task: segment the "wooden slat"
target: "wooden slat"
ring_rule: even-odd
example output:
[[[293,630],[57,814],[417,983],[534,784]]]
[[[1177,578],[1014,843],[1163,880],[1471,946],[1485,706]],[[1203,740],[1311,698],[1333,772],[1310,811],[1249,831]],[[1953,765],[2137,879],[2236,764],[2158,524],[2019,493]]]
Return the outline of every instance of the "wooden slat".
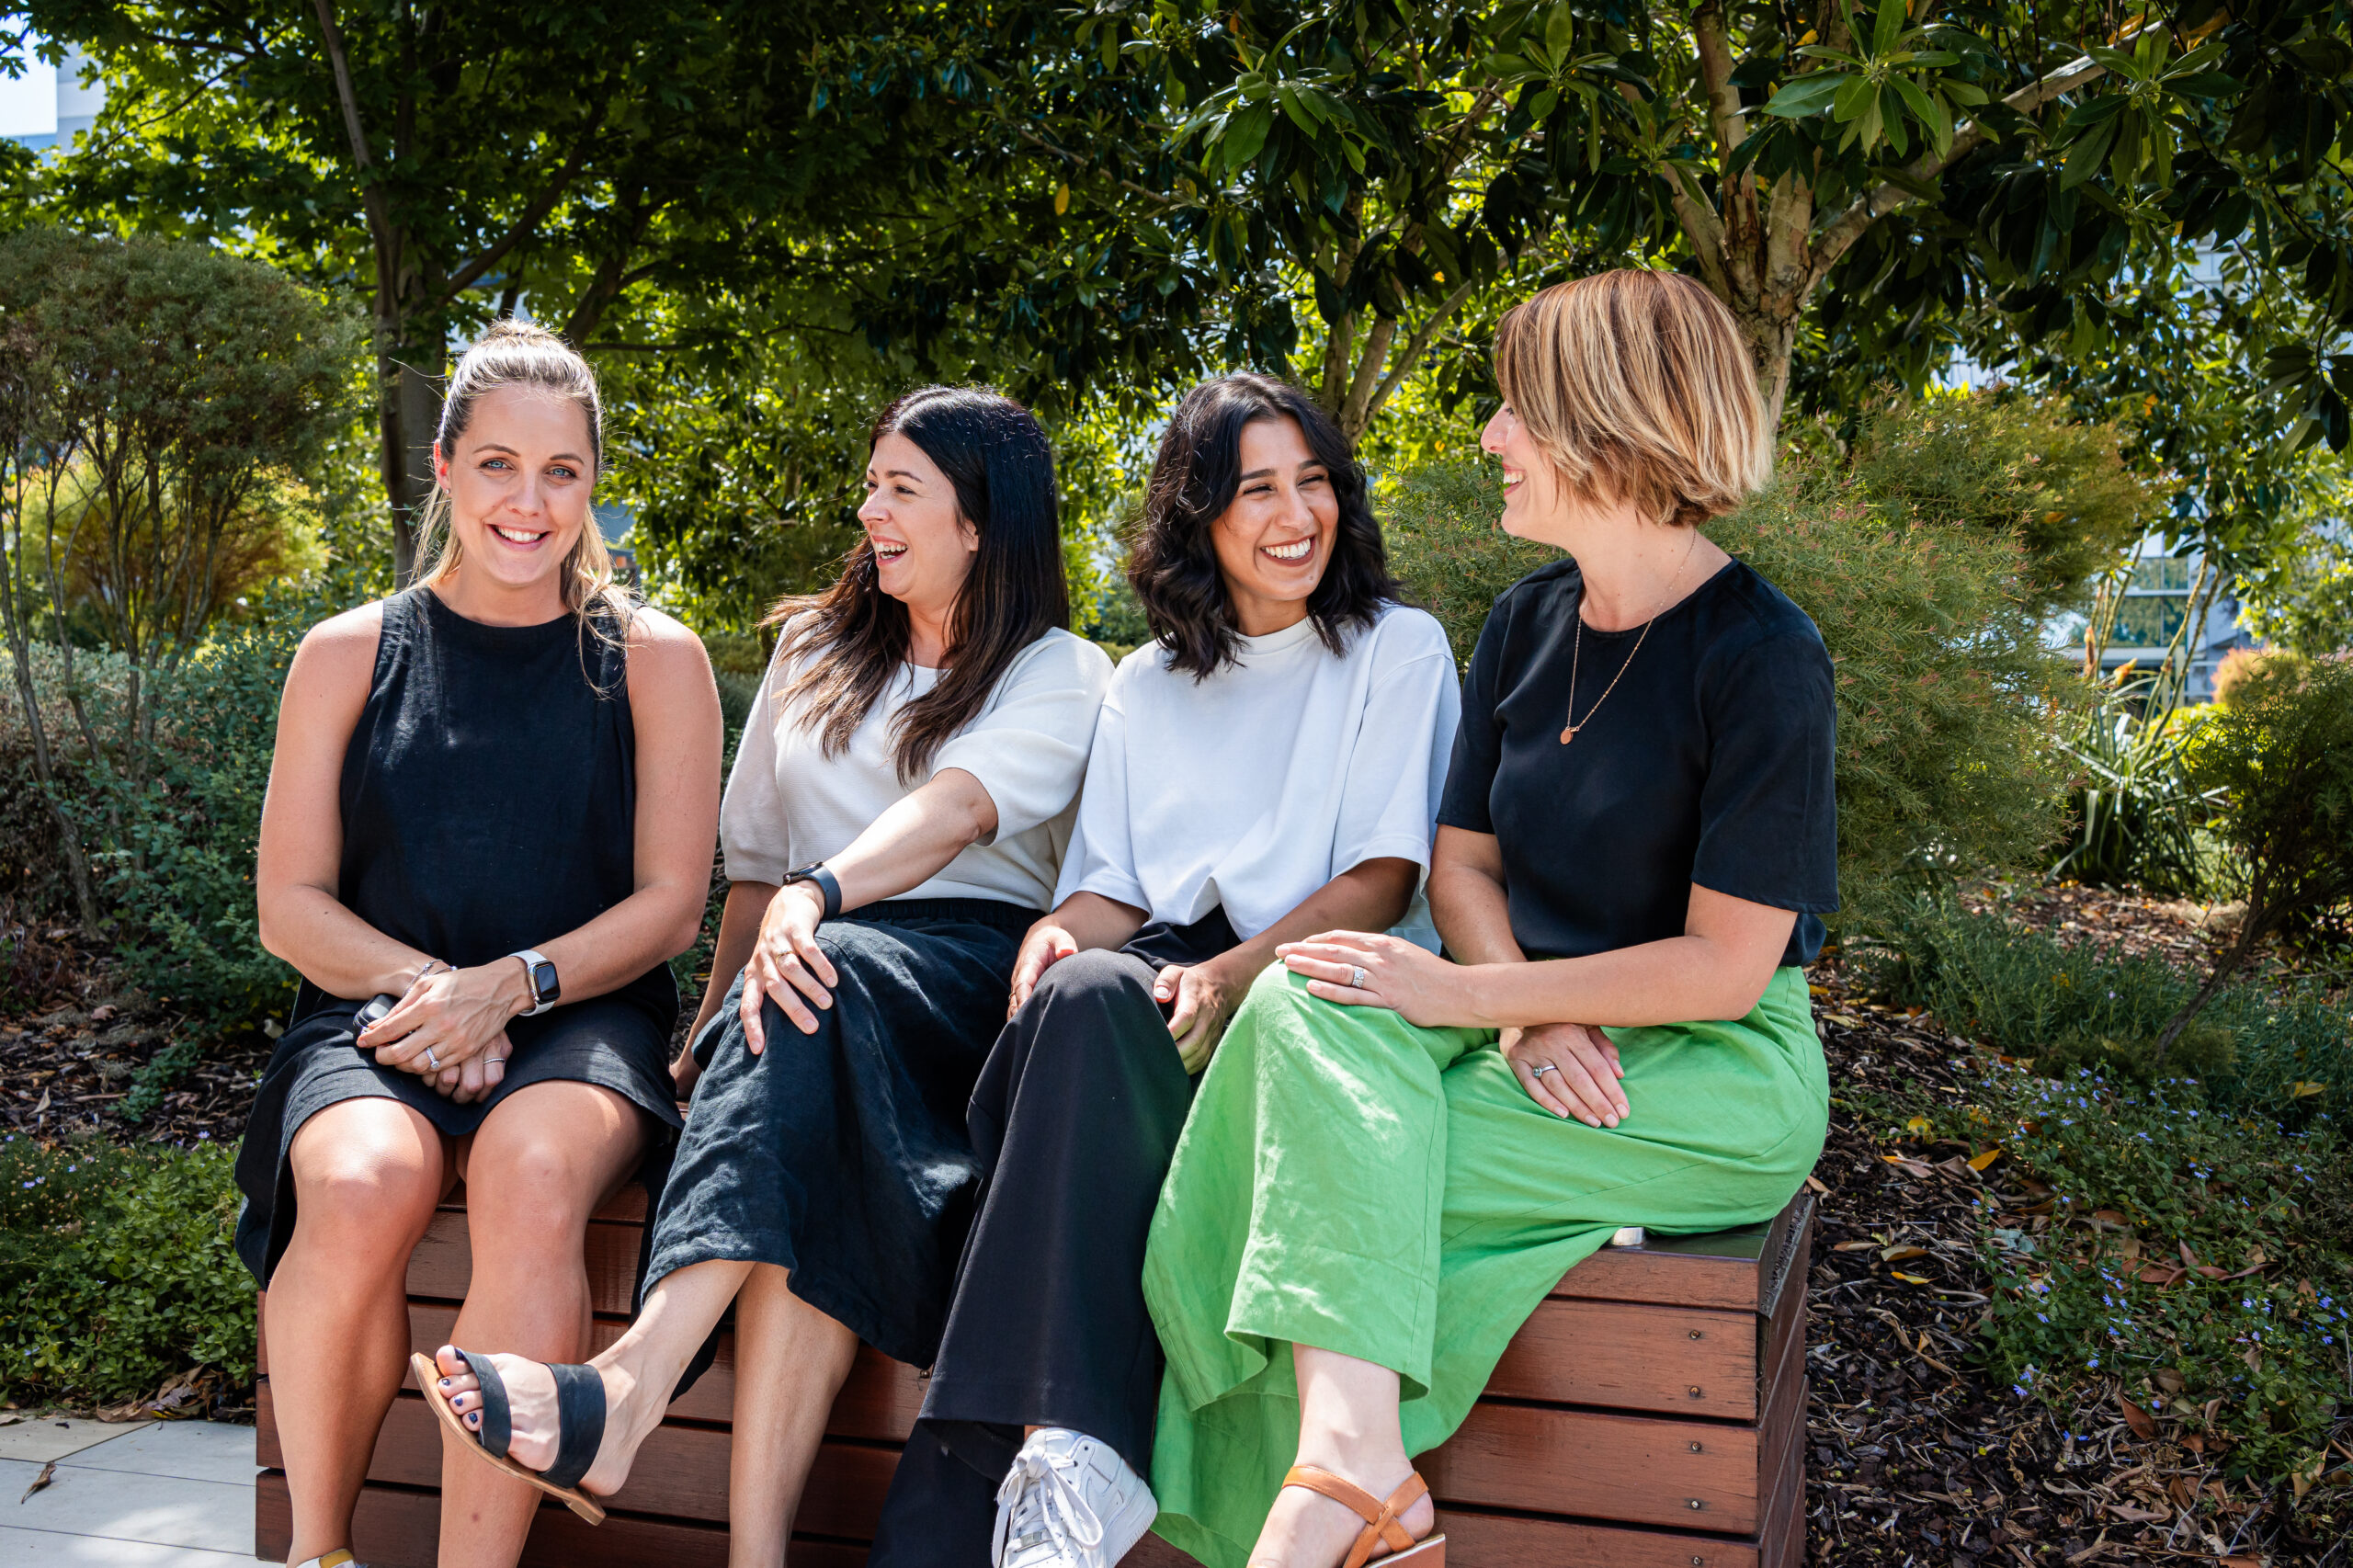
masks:
[[[408,1296],[445,1301],[463,1300],[471,1278],[471,1251],[464,1212],[446,1209],[437,1213],[410,1259],[406,1287]],[[642,1225],[597,1221],[587,1225],[585,1250],[592,1309],[598,1313],[625,1315],[631,1311]]]
[[[1449,1568],[1761,1568],[1758,1549],[1750,1541],[1581,1521],[1553,1520],[1451,1508],[1440,1510],[1439,1522],[1447,1534]]]
[[[1749,1312],[1688,1311],[1622,1302],[1549,1300],[1542,1303],[1508,1346],[1487,1386],[1487,1396],[1585,1404],[1669,1415],[1753,1421],[1758,1403],[1756,1318]]]
[[[1550,1294],[1555,1300],[1626,1301],[1687,1308],[1756,1311],[1765,1281],[1759,1258],[1773,1259],[1794,1212],[1809,1204],[1803,1193],[1774,1222],[1702,1236],[1654,1238],[1643,1248],[1606,1248],[1569,1272]],[[630,1309],[642,1225],[636,1221],[601,1217],[589,1225],[585,1248],[595,1311],[625,1314]],[[409,1294],[449,1301],[462,1299],[471,1267],[461,1209],[444,1203],[411,1260]],[[624,1199],[617,1198],[609,1211],[625,1214]],[[642,1192],[632,1184],[623,1194],[637,1193],[642,1212]]]
[[[644,1187],[640,1181],[631,1177],[592,1212],[592,1220],[642,1224],[648,1219],[649,1208]],[[453,1187],[438,1206],[444,1210],[462,1212],[466,1206],[466,1189],[461,1181]]]
[[[628,1483],[610,1502],[616,1509],[722,1524],[726,1518],[729,1436],[724,1430],[670,1424],[656,1430],[641,1449]],[[896,1463],[897,1449],[829,1439],[822,1446],[804,1493],[800,1528],[813,1533],[865,1539],[870,1532]],[[441,1430],[420,1399],[404,1394],[394,1402],[380,1432],[368,1471],[369,1482],[429,1488],[439,1486],[442,1460]],[[259,1428],[258,1462],[266,1468],[283,1469],[283,1458],[272,1419]]]
[[[1468,1568],[1801,1568],[1794,1557],[1761,1563],[1757,1549],[1745,1543],[1673,1532],[1450,1510],[1441,1514],[1452,1562]],[[540,1509],[521,1560],[521,1568],[724,1568],[727,1534],[715,1526],[614,1513],[603,1526],[591,1528],[555,1504]],[[369,1485],[360,1496],[354,1521],[355,1545],[372,1568],[435,1568],[439,1501],[436,1493]],[[256,1485],[256,1558],[282,1562],[291,1542],[290,1506],[283,1473],[267,1471]],[[796,1535],[790,1552],[791,1568],[862,1568],[867,1553],[863,1544]],[[1121,1568],[1197,1568],[1195,1560],[1149,1534],[1123,1559]]]
[[[862,1344],[849,1376],[835,1403],[826,1429],[830,1436],[903,1442],[911,1430],[924,1398],[924,1385],[916,1369],[892,1361]],[[716,1363],[666,1412],[669,1417],[724,1423],[732,1417],[734,1386],[733,1337],[731,1331],[721,1334]],[[449,1339],[458,1313],[456,1308],[438,1303],[412,1302],[409,1309],[412,1348],[429,1356]],[[619,1338],[627,1326],[623,1320],[599,1319],[593,1324],[589,1355],[597,1354]],[[415,1389],[415,1379],[404,1375],[404,1387]]]
[[[1773,1280],[1768,1273],[1779,1260],[1792,1224],[1811,1217],[1812,1199],[1802,1188],[1773,1221],[1733,1230],[1694,1236],[1653,1236],[1640,1248],[1606,1248],[1568,1272],[1551,1293],[1554,1299],[1624,1301],[1667,1306],[1758,1311]]]
[[[1766,1517],[1759,1533],[1759,1568],[1802,1568],[1805,1540],[1804,1436],[1805,1382],[1801,1374],[1795,1404],[1793,1440],[1783,1442],[1781,1460],[1769,1489]]]
[[[722,1527],[614,1514],[600,1527],[591,1527],[551,1502],[540,1509],[520,1560],[520,1568],[725,1568],[728,1535]],[[438,1494],[371,1485],[363,1491],[354,1515],[354,1545],[369,1568],[436,1568],[439,1505]],[[282,1563],[291,1542],[291,1505],[283,1473],[266,1472],[256,1489],[256,1558]],[[865,1544],[795,1536],[790,1551],[791,1568],[863,1568],[868,1553]]]
[[[1677,1421],[1595,1411],[1482,1403],[1448,1442],[1416,1462],[1442,1503],[1566,1515],[1596,1520],[1702,1528],[1736,1536],[1754,1533],[1761,1514],[1758,1429],[1752,1426]]]

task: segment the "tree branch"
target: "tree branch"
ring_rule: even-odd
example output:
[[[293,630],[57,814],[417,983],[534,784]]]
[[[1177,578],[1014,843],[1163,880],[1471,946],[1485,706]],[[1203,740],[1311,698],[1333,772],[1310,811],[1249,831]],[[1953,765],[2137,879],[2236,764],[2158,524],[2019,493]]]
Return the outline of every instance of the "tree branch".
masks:
[[[1438,333],[1473,291],[1473,284],[1465,282],[1455,289],[1408,341],[1403,354],[1369,398],[1364,410],[1364,419],[1368,424],[1426,352]]]
[[[1816,244],[1807,286],[1808,293],[1872,223],[1915,195],[1904,186],[1889,180],[1850,204],[1823,232]],[[2031,113],[2054,98],[2106,75],[2106,67],[2085,56],[2005,97],[2004,104],[2022,113]],[[1940,153],[1929,147],[1904,169],[1908,180],[1920,185],[1934,179],[1991,137],[1980,120],[1972,120],[1957,129],[1948,150]],[[2168,31],[2163,25],[2146,31]]]
[[[1058,146],[1021,126],[1016,125],[1011,127],[1017,138],[1038,149],[1070,163],[1083,174],[1101,174],[1119,188],[1142,199],[1158,208],[1166,209],[1179,205],[1175,199],[1125,178],[1114,178],[1099,170],[1085,156]]]
[[[397,269],[396,239],[381,189],[371,178],[373,164],[356,99],[345,46],[335,18],[332,0],[314,0],[360,187],[363,205],[376,252],[380,321],[389,327],[397,315]]]
[[[578,174],[600,129],[608,98],[599,98],[571,155],[519,218],[498,241],[454,273],[444,285],[444,298],[454,298],[484,274],[539,226]]]

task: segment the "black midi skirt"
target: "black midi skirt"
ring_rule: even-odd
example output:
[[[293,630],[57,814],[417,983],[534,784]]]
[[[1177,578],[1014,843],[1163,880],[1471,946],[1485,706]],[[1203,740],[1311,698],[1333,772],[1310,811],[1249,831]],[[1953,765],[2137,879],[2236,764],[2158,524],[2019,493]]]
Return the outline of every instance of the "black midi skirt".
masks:
[[[445,1137],[463,1137],[476,1131],[492,1110],[523,1087],[551,1081],[583,1082],[607,1088],[637,1105],[660,1129],[646,1168],[657,1173],[680,1119],[667,1062],[670,1021],[633,998],[619,994],[564,1005],[540,1016],[516,1017],[506,1029],[513,1051],[501,1084],[483,1099],[461,1105],[436,1092],[419,1075],[376,1064],[373,1051],[356,1045],[357,1002],[335,1002],[301,1018],[281,1038],[263,1074],[234,1170],[244,1199],[235,1235],[239,1254],[265,1290],[297,1222],[295,1190],[288,1155],[295,1134],[313,1115],[340,1101],[363,1097],[393,1098],[419,1112]]]
[[[817,1010],[818,1032],[803,1035],[771,1000],[764,1006],[765,1051],[749,1051],[736,1009],[742,980],[694,1044],[703,1070],[650,1233],[646,1289],[680,1267],[718,1259],[770,1263],[789,1269],[790,1290],[890,1358],[923,1367],[935,1358],[982,1168],[965,1125],[972,1086],[1006,1018],[1011,972],[1021,937],[1038,912],[995,900],[893,900],[821,925],[817,938],[839,974],[832,1007]]]

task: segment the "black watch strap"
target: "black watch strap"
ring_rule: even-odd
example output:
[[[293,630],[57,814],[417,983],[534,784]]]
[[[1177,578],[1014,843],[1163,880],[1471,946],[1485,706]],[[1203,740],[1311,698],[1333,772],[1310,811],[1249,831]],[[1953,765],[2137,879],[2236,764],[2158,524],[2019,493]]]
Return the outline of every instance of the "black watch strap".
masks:
[[[837,918],[842,910],[842,892],[837,880],[823,862],[817,862],[788,873],[784,880],[785,886],[799,882],[808,882],[817,886],[823,900],[822,919]]]

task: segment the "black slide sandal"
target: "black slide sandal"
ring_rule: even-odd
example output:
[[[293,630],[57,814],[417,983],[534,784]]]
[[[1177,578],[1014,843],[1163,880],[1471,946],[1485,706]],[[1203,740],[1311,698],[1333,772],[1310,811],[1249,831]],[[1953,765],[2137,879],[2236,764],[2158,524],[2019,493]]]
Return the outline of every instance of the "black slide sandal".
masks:
[[[557,1460],[544,1471],[532,1471],[507,1456],[511,1434],[510,1408],[504,1385],[487,1355],[477,1356],[451,1346],[477,1379],[483,1399],[481,1433],[470,1429],[439,1392],[437,1363],[421,1353],[412,1353],[412,1369],[438,1421],[465,1440],[465,1447],[496,1468],[557,1498],[590,1525],[601,1524],[606,1513],[599,1502],[578,1489],[578,1483],[593,1463],[603,1434],[607,1411],[601,1380],[590,1366],[550,1363],[549,1369],[557,1385],[558,1422]]]

